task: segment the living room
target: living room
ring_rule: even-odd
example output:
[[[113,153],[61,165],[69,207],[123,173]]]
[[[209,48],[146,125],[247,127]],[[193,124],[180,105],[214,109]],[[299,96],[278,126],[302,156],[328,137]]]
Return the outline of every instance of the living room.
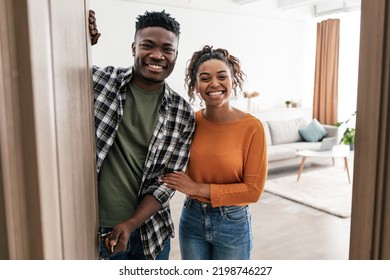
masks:
[[[314,17],[314,4],[297,6],[295,8],[279,9],[277,0],[255,1],[240,5],[231,0],[227,1],[204,1],[200,0],[180,1],[143,1],[96,0],[91,2],[90,8],[96,12],[98,28],[102,35],[97,45],[92,47],[92,63],[98,65],[128,66],[131,60],[130,46],[133,40],[134,32],[133,23],[136,16],[147,10],[165,10],[177,18],[181,25],[181,33],[178,60],[174,71],[167,81],[171,87],[186,97],[186,91],[184,87],[184,74],[187,61],[193,52],[205,44],[228,49],[241,60],[242,66],[247,76],[247,82],[244,91],[260,93],[251,99],[249,108],[249,100],[241,95],[237,100],[233,100],[234,105],[255,115],[265,115],[274,119],[304,116],[309,121],[312,115],[316,38],[317,23],[330,18],[340,18],[339,96],[338,109],[339,122],[348,119],[356,110],[359,45],[360,19],[360,9],[353,9]],[[295,243],[287,240],[294,239],[294,233],[286,234],[279,239],[269,240],[263,238],[255,244],[255,259],[348,259],[350,219],[348,215],[344,218],[325,214],[270,194],[266,192],[256,207],[280,219],[277,213],[283,213],[284,219],[278,224],[270,224],[268,230],[261,228],[257,229],[258,234],[272,236],[272,229],[281,225],[289,226],[299,217],[306,217],[306,231],[295,233],[306,238]],[[278,255],[269,242],[284,244],[285,253]],[[176,201],[183,196],[176,195],[173,207],[176,211],[174,218],[178,219],[181,203]],[[253,228],[259,227],[258,223],[268,223],[270,218],[253,214],[258,219]],[[173,241],[172,255],[173,259],[179,259],[176,237]],[[285,100],[293,100],[298,108],[286,108]],[[336,176],[350,188],[345,175],[340,172]],[[323,234],[315,230],[325,225],[329,229]],[[345,203],[350,210],[351,190]],[[287,173],[274,173],[269,178],[274,178]],[[299,165],[289,171],[296,175]],[[289,211],[278,211],[275,207]],[[198,101],[193,105],[198,109]],[[327,245],[322,248],[319,243]],[[301,248],[298,254],[297,247]]]
[[[168,79],[170,86],[186,97],[186,91],[184,87],[184,74],[187,61],[193,52],[206,44],[226,48],[240,59],[244,70],[247,75],[247,82],[244,91],[251,92],[259,92],[258,96],[251,98],[249,107],[249,100],[242,95],[232,102],[235,106],[254,115],[272,119],[302,117],[309,121],[312,116],[317,23],[330,18],[340,18],[339,100],[338,121],[346,120],[356,111],[360,18],[360,9],[345,10],[334,14],[327,14],[316,17],[313,12],[315,0],[309,5],[296,5],[292,8],[279,9],[277,0],[250,1],[241,5],[232,0],[205,1],[201,0],[183,1],[143,1],[95,0],[90,3],[90,8],[96,12],[98,29],[102,34],[98,44],[92,47],[92,63],[98,65],[129,66],[131,59],[130,47],[133,40],[134,30],[133,23],[137,15],[142,14],[146,10],[165,10],[177,19],[181,25],[181,33],[178,58],[174,72]],[[257,238],[255,242],[255,259],[348,259],[350,214],[343,218],[326,214],[265,192],[260,202],[255,206],[261,214],[254,213],[254,228],[258,228],[254,234],[272,236],[272,231],[283,226],[287,228],[299,218],[308,222],[300,227],[306,229],[295,233],[282,229],[286,234],[278,239]],[[342,203],[350,210],[351,188],[343,174],[333,170],[348,192],[348,196]],[[174,218],[178,221],[182,196],[177,194],[172,204]],[[291,173],[296,176],[299,164],[289,170],[271,174],[270,179]],[[173,238],[172,259],[179,259],[177,238]],[[269,216],[278,218],[281,223],[269,224],[267,230],[261,225],[269,220]],[[298,108],[286,108],[285,100],[292,100]],[[275,243],[284,244],[284,250],[274,250]],[[317,228],[328,228],[319,233]],[[199,103],[195,102],[195,109],[199,108]],[[300,240],[296,243],[287,240]],[[350,158],[350,167],[354,165]],[[337,183],[334,188],[340,187]]]
[[[85,93],[89,91],[89,46],[86,39],[87,32],[82,27],[86,23],[89,1],[64,2],[60,1],[39,1],[33,5],[28,1],[1,1],[1,39],[2,54],[1,99],[1,152],[0,218],[6,226],[2,228],[1,255],[3,259],[95,259],[96,240],[92,237],[96,229],[96,202],[91,198],[95,194],[93,141],[90,99]],[[389,259],[388,224],[389,181],[387,176],[390,157],[388,147],[388,109],[389,83],[389,54],[388,33],[389,0],[362,1],[362,22],[360,48],[358,108],[355,160],[353,209],[351,227],[350,259]],[[261,224],[265,227],[278,217],[268,216]],[[299,235],[302,223],[295,223],[291,225]],[[32,274],[30,270],[20,270],[20,263],[15,263],[16,270]],[[273,208],[270,213],[274,213],[280,206],[272,202]],[[269,230],[268,234],[284,231],[278,227],[278,231]],[[331,268],[328,273],[335,274]],[[3,266],[9,267],[9,261]],[[296,248],[295,252],[303,250]]]

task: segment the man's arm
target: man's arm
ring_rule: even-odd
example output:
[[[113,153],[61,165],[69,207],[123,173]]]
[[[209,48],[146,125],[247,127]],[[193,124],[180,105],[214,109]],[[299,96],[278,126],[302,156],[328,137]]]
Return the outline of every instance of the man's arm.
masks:
[[[111,234],[106,237],[105,244],[106,250],[112,254],[125,250],[131,233],[160,210],[169,205],[169,200],[174,190],[164,185],[161,182],[156,185],[150,186],[144,195],[134,214],[127,220],[122,223],[115,225]],[[172,155],[175,160],[169,165],[172,170],[179,170],[181,171],[185,169],[188,162],[190,148],[195,127],[195,118],[191,113],[191,117],[186,122],[186,127],[181,136]]]
[[[184,117],[180,120],[175,120],[178,122],[184,123],[185,127],[180,133],[180,138],[177,142],[169,158],[170,158],[168,162],[165,162],[164,174],[176,171],[185,171],[188,163],[191,144],[195,128],[195,118],[192,112],[189,112],[189,116]],[[158,184],[153,184],[144,190],[143,194],[146,195],[148,194],[154,196],[161,204],[163,209],[164,208],[168,207],[170,199],[175,191],[161,182]]]

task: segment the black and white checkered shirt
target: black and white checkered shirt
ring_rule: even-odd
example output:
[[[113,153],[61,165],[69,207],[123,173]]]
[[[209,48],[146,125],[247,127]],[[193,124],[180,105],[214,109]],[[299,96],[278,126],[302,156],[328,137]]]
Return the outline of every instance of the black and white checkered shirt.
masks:
[[[165,84],[165,89],[160,109],[157,123],[150,142],[147,156],[143,170],[143,174],[139,194],[139,202],[146,194],[153,195],[162,205],[162,209],[145,222],[140,229],[146,259],[154,259],[160,251],[165,240],[174,236],[174,229],[169,207],[169,202],[174,193],[172,189],[163,186],[157,181],[159,175],[175,171],[183,171],[188,163],[189,151],[195,126],[195,121],[193,109],[184,99]],[[126,96],[126,87],[132,76],[132,68],[116,68],[112,67],[100,68],[93,66],[94,111],[95,115],[97,172],[99,173],[102,164],[115,139],[124,111]]]

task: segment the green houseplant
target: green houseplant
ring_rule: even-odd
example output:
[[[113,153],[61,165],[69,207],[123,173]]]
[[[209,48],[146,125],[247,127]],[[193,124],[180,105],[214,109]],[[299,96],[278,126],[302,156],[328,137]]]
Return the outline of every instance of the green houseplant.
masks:
[[[350,128],[346,128],[346,130],[345,130],[341,140],[340,143],[342,143],[346,145],[349,145],[351,151],[354,150],[355,136],[355,128],[354,128],[348,127]]]
[[[349,145],[350,147],[350,151],[354,150],[355,136],[355,128],[351,127],[347,127],[344,132],[339,144],[344,143],[342,144]],[[338,127],[342,126],[343,124],[347,124],[352,118],[356,116],[356,110],[351,116],[350,118],[342,122],[339,122],[335,124]]]

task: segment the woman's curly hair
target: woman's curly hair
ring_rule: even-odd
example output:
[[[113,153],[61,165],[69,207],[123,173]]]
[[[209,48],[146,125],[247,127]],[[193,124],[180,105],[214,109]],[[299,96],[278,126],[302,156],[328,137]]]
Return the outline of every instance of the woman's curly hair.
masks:
[[[187,67],[185,75],[185,84],[187,91],[191,103],[195,100],[196,92],[196,75],[201,64],[206,61],[212,59],[217,59],[223,61],[227,65],[228,65],[231,71],[233,80],[233,86],[234,96],[237,97],[237,90],[238,88],[242,91],[245,78],[245,73],[241,69],[241,67],[239,59],[232,55],[225,49],[219,48],[215,49],[214,50],[212,46],[206,45],[199,51],[194,52],[191,58],[187,63]]]

